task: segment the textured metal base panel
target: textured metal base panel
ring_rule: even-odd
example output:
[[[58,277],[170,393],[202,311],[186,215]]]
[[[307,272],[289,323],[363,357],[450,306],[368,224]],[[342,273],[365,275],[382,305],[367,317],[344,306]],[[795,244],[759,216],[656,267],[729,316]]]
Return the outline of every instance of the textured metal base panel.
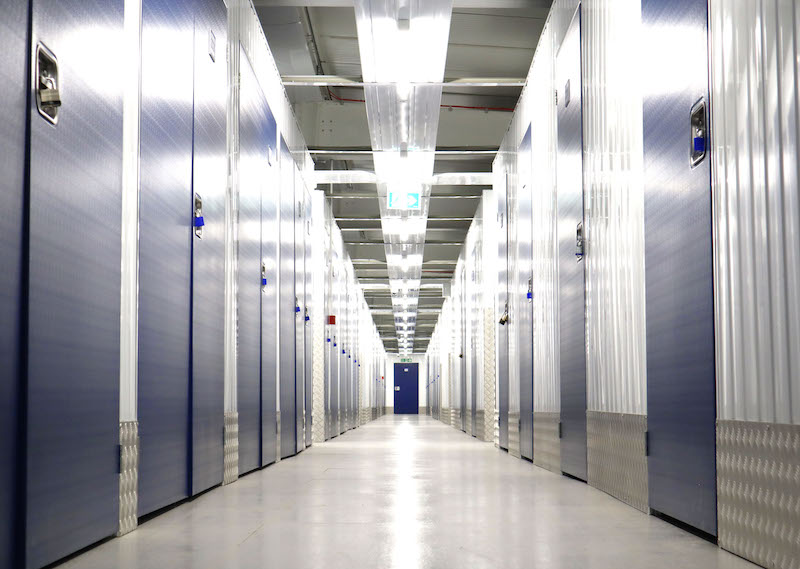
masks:
[[[641,511],[648,513],[648,479],[646,447],[647,416],[639,415],[587,411],[587,433],[588,483]]]
[[[484,410],[476,410],[475,429],[475,436],[480,440],[484,441],[488,441],[492,440],[492,433],[486,430],[485,418],[485,414]]]
[[[360,408],[360,425],[363,425],[367,423],[371,420],[372,410],[371,408]]]
[[[718,542],[721,547],[770,569],[800,569],[800,425],[791,425],[737,421],[717,421],[718,528]]]
[[[474,435],[473,430],[472,411],[468,409],[466,412],[465,431],[470,436]]]
[[[508,434],[509,440],[508,445],[508,453],[518,458],[521,458],[520,438],[520,418],[519,413],[508,413]]]
[[[482,441],[499,441],[499,429],[495,439],[496,421],[495,412],[496,402],[496,378],[495,374],[496,358],[495,340],[496,326],[494,308],[484,308],[484,320],[483,324],[484,336],[483,346],[484,350],[483,365],[483,401],[484,411],[480,411],[482,418],[482,426],[483,434]]]
[[[500,439],[499,416],[499,410],[495,408],[493,422],[494,438],[494,442],[495,446],[500,447]]]
[[[427,413],[427,407],[421,406],[418,409],[418,414],[422,415],[426,415]]]
[[[533,436],[534,464],[541,467],[557,473],[561,473],[561,460],[559,430],[560,418],[560,413],[550,412],[533,412]]]
[[[451,409],[451,426],[459,430],[461,429],[461,413],[460,409]]]
[[[234,412],[225,413],[224,442],[224,465],[223,484],[230,484],[238,479],[239,469],[239,452],[238,429],[238,413]]]
[[[276,449],[276,462],[280,462],[282,457],[281,450],[281,412],[278,410],[276,413],[276,438],[277,442]]]
[[[440,411],[440,421],[447,425],[452,425],[451,408],[442,408]]]
[[[138,522],[137,514],[138,510],[138,485],[139,451],[138,421],[120,422],[120,445],[119,520],[118,536],[124,535],[136,529]]]

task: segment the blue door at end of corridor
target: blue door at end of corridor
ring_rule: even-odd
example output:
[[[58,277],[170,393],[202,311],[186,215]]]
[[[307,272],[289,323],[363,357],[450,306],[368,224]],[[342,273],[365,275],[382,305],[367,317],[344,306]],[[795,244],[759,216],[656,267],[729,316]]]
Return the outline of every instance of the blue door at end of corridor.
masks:
[[[396,363],[394,366],[394,414],[418,414],[419,410],[419,372],[418,363]]]

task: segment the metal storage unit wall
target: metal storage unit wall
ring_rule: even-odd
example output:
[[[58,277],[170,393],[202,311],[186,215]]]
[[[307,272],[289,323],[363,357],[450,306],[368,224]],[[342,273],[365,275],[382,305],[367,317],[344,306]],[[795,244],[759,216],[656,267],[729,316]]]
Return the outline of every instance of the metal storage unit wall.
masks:
[[[795,2],[768,2],[756,3],[710,0],[711,59],[711,136],[715,336],[718,422],[717,431],[718,535],[721,546],[767,567],[796,568],[799,555],[797,500],[800,490],[796,474],[800,444],[800,208],[798,190],[799,139],[797,82],[799,76],[797,10]]]
[[[240,57],[238,203],[237,323],[237,398],[239,475],[249,472],[261,466],[262,425],[261,408],[261,363],[262,347],[261,343],[262,281],[262,196],[265,192],[268,168],[268,152],[274,131],[268,124],[268,108],[246,55],[242,50]]]
[[[555,87],[558,95],[556,144],[558,171],[556,178],[557,194],[555,211],[557,239],[558,303],[558,329],[559,333],[558,356],[560,376],[561,425],[560,470],[585,482],[588,478],[587,461],[587,443],[586,308],[584,245],[577,246],[578,235],[582,238],[585,225],[584,214],[583,145],[583,89],[581,59],[581,13],[580,8],[575,14],[563,39],[555,48]]]
[[[509,243],[508,234],[508,176],[505,167],[508,152],[501,148],[493,165],[494,183],[493,187],[496,196],[498,237],[497,242],[497,264],[496,271],[498,275],[496,306],[495,316],[497,314],[496,355],[498,414],[498,443],[500,448],[508,449],[509,443],[508,411],[509,407],[509,353],[508,349],[509,337],[508,314],[509,307],[508,288],[509,269],[508,260]]]
[[[296,332],[295,249],[295,227],[294,162],[285,142],[281,136],[280,147],[280,169],[281,187],[280,204],[279,295],[279,318],[280,322],[279,335],[280,353],[279,402],[280,458],[296,455],[297,433],[296,416],[296,349],[297,343]]]
[[[544,31],[531,67],[527,99],[530,103],[530,123],[538,126],[531,131],[532,172],[536,174],[532,181],[532,262],[531,273],[533,348],[532,358],[533,380],[533,432],[534,464],[557,472],[561,470],[561,450],[564,440],[560,439],[561,413],[558,319],[558,294],[561,289],[558,282],[557,232],[556,155],[557,150],[556,117],[557,107],[551,103],[556,87],[554,74],[555,68],[552,27],[550,23]],[[577,420],[585,432],[585,393]],[[580,87],[576,84],[573,97],[580,98]],[[585,303],[581,300],[575,310],[583,311]],[[573,266],[577,263],[573,251],[571,259]],[[582,455],[585,464],[585,434]],[[581,383],[585,392],[585,373]]]
[[[307,189],[304,192],[304,207],[305,207],[303,228],[305,235],[304,258],[305,262],[304,279],[304,314],[303,319],[304,341],[304,363],[305,399],[304,403],[305,413],[304,423],[305,427],[305,439],[304,443],[306,447],[311,446],[313,431],[312,414],[313,402],[314,346],[315,307],[313,301],[314,275],[317,268],[314,263],[313,249],[319,245],[313,242],[312,227],[312,200],[311,195]]]
[[[115,533],[118,526],[119,483],[118,479],[120,335],[120,275],[122,147],[122,91],[119,82],[109,80],[106,72],[117,64],[115,46],[108,41],[122,35],[123,11],[122,1],[91,2],[71,0],[52,3],[32,1],[31,48],[36,63],[34,76],[52,72],[63,103],[56,114],[52,108],[37,109],[37,98],[31,96],[29,138],[27,363],[26,426],[27,458],[24,492],[25,567],[38,568]],[[16,34],[2,35],[10,50]],[[84,49],[88,46],[104,46],[108,49]]]
[[[26,143],[27,95],[26,85],[30,54],[28,1],[10,0],[0,4],[0,43],[3,55],[0,59],[0,211],[4,212],[0,220],[0,262],[4,268],[0,275],[0,569],[10,569],[20,564],[15,551],[16,526],[15,517],[17,502],[18,453],[22,452],[19,428],[20,347],[23,340],[20,335],[23,312],[22,281],[23,275],[23,233]]]
[[[515,307],[515,327],[517,334],[516,348],[517,352],[519,389],[519,451],[522,457],[533,460],[533,380],[532,355],[533,345],[532,314],[532,293],[531,250],[532,228],[531,221],[532,209],[531,134],[529,126],[517,152],[517,181],[515,188],[517,195],[515,202],[515,239],[517,249],[515,267],[516,278],[514,291]]]
[[[647,403],[649,508],[716,536],[716,484],[715,425],[716,413],[714,355],[710,164],[706,156],[709,76],[707,50],[708,40],[707,27],[708,5],[707,0],[643,0],[642,7],[644,54],[658,72],[648,79],[644,100],[644,184],[647,352]],[[693,110],[704,123],[700,136],[686,127]],[[680,30],[680,50],[675,50],[675,30]],[[698,149],[693,149],[697,137]]]
[[[642,162],[643,129],[641,84],[638,78],[641,29],[641,0],[598,0],[582,12],[584,71],[584,164],[587,297],[587,435],[589,483],[644,511],[648,509],[645,435],[646,429],[646,372],[644,248]],[[607,161],[610,155],[625,157],[623,161]]]
[[[204,0],[196,3],[194,26],[194,120],[192,178],[196,216],[202,216],[203,226],[196,228],[192,244],[192,291],[191,446],[190,493],[194,495],[222,482],[223,475],[224,383],[224,266],[225,244],[225,193],[227,181],[226,113],[227,91],[227,70],[223,56],[227,38],[227,8],[222,0]]]
[[[520,252],[519,245],[520,236],[518,232],[519,220],[520,181],[518,173],[520,146],[513,150],[505,164],[509,182],[507,186],[508,228],[508,247],[507,251],[508,267],[508,320],[506,325],[508,329],[508,411],[507,415],[508,431],[508,452],[513,455],[520,458],[520,347],[519,349],[521,318],[521,303],[517,293],[520,286],[519,259]]]
[[[294,241],[295,316],[295,339],[296,343],[295,354],[295,367],[296,443],[297,453],[305,448],[305,311],[305,273],[306,269],[305,258],[305,187],[299,171],[295,164],[293,181],[295,202]]]
[[[262,175],[264,182],[261,198],[261,268],[262,272],[261,289],[261,465],[265,466],[277,461],[278,439],[278,406],[279,356],[280,352],[279,337],[280,318],[279,313],[279,287],[280,207],[281,181],[279,159],[277,126],[271,111],[267,105],[266,127],[269,132],[266,150],[266,170]]]
[[[139,253],[138,424],[140,443],[138,483],[138,516],[146,515],[188,496],[189,429],[190,411],[191,253],[193,230],[192,162],[194,35],[192,4],[188,1],[144,0],[142,4],[142,28]],[[162,95],[169,92],[168,102]]]

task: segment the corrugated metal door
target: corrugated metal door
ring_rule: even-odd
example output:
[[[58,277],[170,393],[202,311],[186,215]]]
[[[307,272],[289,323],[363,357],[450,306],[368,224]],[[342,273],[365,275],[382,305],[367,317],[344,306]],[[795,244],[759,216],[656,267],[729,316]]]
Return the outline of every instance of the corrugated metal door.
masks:
[[[226,116],[227,86],[227,69],[224,55],[227,43],[227,9],[222,0],[205,0],[197,4],[195,27],[193,192],[205,225],[193,237],[192,296],[192,392],[191,494],[196,494],[222,482],[223,474],[224,384],[224,273],[225,201],[227,178]]]
[[[705,133],[698,142],[704,147],[693,165],[694,142],[689,123],[693,108],[707,120],[708,93],[707,0],[643,0],[642,7],[645,58],[658,71],[659,81],[647,81],[644,97],[644,182],[647,358],[647,403],[649,442],[649,507],[715,536],[716,532],[715,395],[713,289],[712,268],[710,159],[705,158]],[[681,37],[678,48],[674,38]]]
[[[574,18],[557,54],[556,71],[558,138],[558,164],[557,185],[560,357],[562,438],[561,443],[561,471],[583,480],[587,480],[585,308],[585,265],[576,251],[578,236],[583,227],[583,160],[580,8]]]
[[[142,71],[140,171],[138,411],[140,444],[138,515],[143,516],[188,496],[189,393],[191,272],[191,253],[193,200],[191,191],[193,103],[193,27],[191,9],[186,3],[160,0],[144,0],[142,8]]]
[[[28,18],[29,0],[9,0],[0,4],[0,212],[0,263],[3,269],[0,273],[0,569],[8,569],[19,564],[15,561],[14,542],[15,535],[16,487],[18,438],[20,321],[22,314],[22,259],[24,174],[26,150],[26,103],[27,67],[29,63]]]
[[[237,305],[237,404],[239,435],[239,475],[257,469],[261,463],[261,304],[262,240],[261,225],[262,195],[265,191],[268,167],[267,153],[270,143],[270,133],[267,127],[267,105],[244,49],[240,49],[239,143]]]
[[[30,144],[28,352],[26,522],[26,566],[38,568],[116,532],[118,525],[118,479],[120,338],[120,245],[122,157],[122,93],[112,71],[119,65],[117,43],[122,35],[123,1],[68,0],[45,2],[36,0],[32,6],[32,46],[38,70],[34,74],[37,91],[42,82],[58,89],[62,103],[54,125],[37,107],[38,97],[33,97],[30,110]]]
[[[295,327],[296,315],[295,276],[295,236],[294,232],[295,212],[294,179],[294,162],[285,141],[281,137],[280,150],[280,285],[279,308],[280,330],[279,340],[280,344],[280,446],[281,459],[296,454],[296,397],[295,384],[296,362],[296,336]]]
[[[515,293],[518,311],[516,328],[517,334],[517,350],[519,362],[520,410],[520,455],[524,457],[533,460],[533,334],[532,325],[533,319],[532,302],[532,217],[531,140],[531,127],[529,126],[519,148],[517,156],[518,164],[516,243],[518,249],[516,270],[518,275]]]
[[[261,200],[261,253],[263,274],[261,297],[261,463],[263,467],[276,461],[277,445],[277,414],[278,340],[278,262],[280,181],[279,162],[277,144],[277,126],[271,111],[267,106],[266,126],[268,144],[266,152],[269,171],[265,175],[266,179]]]

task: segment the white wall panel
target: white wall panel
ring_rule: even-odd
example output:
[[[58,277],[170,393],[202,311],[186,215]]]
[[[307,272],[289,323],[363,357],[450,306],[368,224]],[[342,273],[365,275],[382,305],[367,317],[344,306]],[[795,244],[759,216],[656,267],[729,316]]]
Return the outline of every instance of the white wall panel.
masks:
[[[800,204],[798,200],[798,137],[798,84],[800,69],[798,47],[800,24],[797,3],[790,0],[710,0],[712,71],[712,157],[714,233],[714,262],[718,412],[719,419],[800,424]]]
[[[640,59],[641,0],[594,0],[583,4],[584,178],[587,279],[587,373],[589,410],[646,415],[646,378],[643,183],[643,132],[641,78],[643,63]]]
[[[533,356],[534,412],[558,412],[560,408],[557,292],[556,183],[556,107],[553,103],[554,83],[554,57],[552,25],[548,25],[541,38],[532,65],[530,77],[531,123],[537,127],[532,129],[532,199],[533,205],[532,228]]]

